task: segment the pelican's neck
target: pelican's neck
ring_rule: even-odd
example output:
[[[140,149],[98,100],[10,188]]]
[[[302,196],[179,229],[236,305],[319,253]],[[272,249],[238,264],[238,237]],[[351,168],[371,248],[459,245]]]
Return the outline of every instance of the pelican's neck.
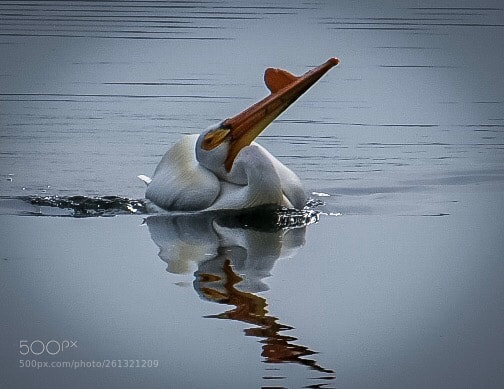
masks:
[[[235,184],[244,186],[244,196],[249,206],[253,206],[267,204],[281,204],[283,196],[281,181],[269,154],[261,147],[254,143],[242,149],[235,160],[232,168],[225,178],[228,182]]]

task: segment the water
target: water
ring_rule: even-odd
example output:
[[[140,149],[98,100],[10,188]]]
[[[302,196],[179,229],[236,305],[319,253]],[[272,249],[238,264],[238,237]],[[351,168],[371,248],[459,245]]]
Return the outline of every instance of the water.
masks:
[[[67,1],[5,1],[0,4],[0,211],[2,345],[0,379],[1,387],[93,387],[327,387],[502,387],[504,382],[503,291],[504,173],[504,46],[501,37],[504,26],[504,8],[499,1],[393,2],[298,1],[263,2]],[[199,132],[207,126],[235,114],[267,94],[261,75],[266,67],[281,67],[299,75],[335,55],[342,61],[264,132],[259,141],[300,176],[313,199],[317,217],[264,225],[222,217],[158,216],[142,210],[144,186],[135,176],[151,174],[167,148],[183,134]],[[67,340],[77,341],[78,346],[54,355],[21,355],[20,341]],[[22,368],[19,361],[122,361],[122,368]],[[157,367],[124,367],[126,360],[158,361]],[[85,216],[60,199],[84,201]],[[62,207],[48,207],[47,201],[59,200]],[[96,212],[103,201],[114,206]]]

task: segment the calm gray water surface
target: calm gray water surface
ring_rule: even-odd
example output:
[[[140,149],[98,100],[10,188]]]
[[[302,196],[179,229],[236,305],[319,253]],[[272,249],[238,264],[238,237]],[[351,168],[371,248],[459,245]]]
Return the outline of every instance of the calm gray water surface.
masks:
[[[475,387],[500,388],[504,383],[503,289],[504,217],[504,7],[501,1],[414,1],[356,2],[344,1],[215,2],[125,1],[13,1],[0,2],[0,140],[1,354],[0,387],[14,387],[213,387],[385,387]],[[86,219],[21,216],[25,210],[15,198],[22,196],[121,196],[140,200],[145,190],[137,174],[151,174],[167,148],[183,134],[196,132],[239,112],[267,94],[262,78],[264,69],[273,65],[300,74],[336,55],[342,62],[264,132],[259,141],[300,176],[312,197],[324,201],[320,222],[301,228],[281,231],[245,229],[207,218],[144,216]],[[19,362],[157,360],[158,367],[21,368]],[[77,340],[79,346],[54,355],[21,355],[20,341],[47,341]]]

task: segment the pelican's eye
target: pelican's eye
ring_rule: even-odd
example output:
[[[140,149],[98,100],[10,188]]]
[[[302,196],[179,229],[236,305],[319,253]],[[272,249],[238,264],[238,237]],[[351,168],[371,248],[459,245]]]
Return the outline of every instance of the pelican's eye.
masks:
[[[215,148],[221,144],[226,138],[228,135],[230,131],[229,129],[224,129],[220,128],[213,131],[211,131],[207,134],[205,136],[202,143],[202,148],[205,150],[211,150]]]

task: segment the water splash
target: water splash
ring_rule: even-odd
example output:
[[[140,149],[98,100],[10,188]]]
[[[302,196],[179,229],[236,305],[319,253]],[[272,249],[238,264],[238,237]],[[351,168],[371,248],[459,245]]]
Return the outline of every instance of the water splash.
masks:
[[[282,207],[271,205],[273,206],[263,206],[242,210],[221,212],[223,211],[214,212],[221,224],[231,228],[245,228],[254,229],[262,231],[272,231],[284,229],[304,227],[319,222],[320,211],[306,207],[302,210]]]
[[[40,207],[37,215],[46,216],[63,216],[84,217],[102,217],[123,215],[130,214],[147,214],[148,210],[145,200],[130,199],[125,197],[113,196],[91,197],[78,195],[74,196],[53,196],[35,197],[35,196],[20,198],[33,206]],[[55,215],[50,208],[67,211],[62,215]]]
[[[79,195],[73,196],[27,196],[11,198],[4,198],[0,200],[0,214],[39,216],[50,216],[84,218],[91,217],[110,217],[122,215],[147,215],[160,214],[159,210],[152,206],[148,200],[142,199],[133,199],[117,196],[107,196],[91,197]],[[256,229],[263,231],[302,227],[319,222],[320,211],[313,209],[319,205],[324,205],[321,201],[310,199],[302,210],[273,206],[263,206],[249,209],[233,211],[216,211],[209,213],[228,226]]]

